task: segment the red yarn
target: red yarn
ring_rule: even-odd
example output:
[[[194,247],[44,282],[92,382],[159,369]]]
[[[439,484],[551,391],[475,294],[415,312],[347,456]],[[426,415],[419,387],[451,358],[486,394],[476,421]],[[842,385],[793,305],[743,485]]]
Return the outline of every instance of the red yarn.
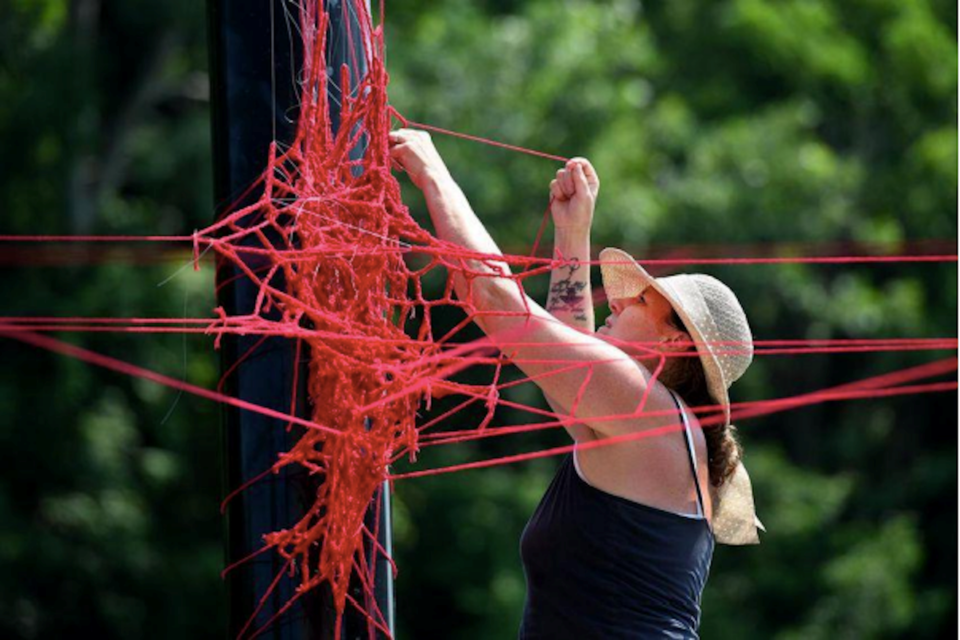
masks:
[[[373,590],[363,551],[364,538],[375,534],[364,529],[364,516],[373,497],[388,475],[387,467],[396,450],[416,448],[415,410],[423,395],[413,395],[361,412],[359,408],[407,386],[424,372],[415,364],[437,352],[427,320],[414,340],[402,331],[406,320],[423,300],[406,296],[416,277],[404,264],[404,255],[414,243],[432,248],[438,257],[445,249],[413,220],[400,199],[400,187],[391,173],[387,136],[391,122],[386,93],[387,77],[382,60],[382,31],[374,29],[365,2],[353,1],[343,6],[358,18],[361,33],[350,34],[366,43],[364,63],[368,71],[359,86],[352,86],[347,68],[336,70],[343,97],[339,133],[334,135],[328,118],[326,48],[327,16],[317,0],[299,3],[299,30],[304,36],[300,113],[295,138],[285,151],[272,144],[262,179],[263,192],[254,204],[231,213],[191,238],[196,248],[204,242],[259,287],[253,312],[247,317],[222,317],[208,327],[211,332],[261,333],[296,338],[310,356],[308,385],[312,422],[331,430],[306,429],[292,449],[279,457],[272,470],[295,464],[323,477],[311,508],[291,527],[264,535],[264,544],[286,559],[285,567],[299,580],[296,598],[326,582],[330,587],[337,612],[336,637],[347,602],[357,607],[376,629],[386,625],[371,596],[358,603],[347,595],[351,575],[358,574],[369,597]],[[362,143],[367,146],[362,160],[350,159],[351,152]],[[255,255],[260,269],[252,268],[249,256]],[[279,320],[266,320],[267,311],[279,316]]]

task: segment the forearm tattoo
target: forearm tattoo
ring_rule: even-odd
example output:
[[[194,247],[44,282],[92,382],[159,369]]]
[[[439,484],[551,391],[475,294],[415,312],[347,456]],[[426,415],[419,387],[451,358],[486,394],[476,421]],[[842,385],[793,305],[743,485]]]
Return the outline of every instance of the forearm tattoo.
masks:
[[[551,282],[547,305],[548,310],[555,313],[562,312],[572,314],[574,319],[580,321],[587,321],[584,291],[588,284],[582,280],[574,280],[574,274],[583,266],[574,262],[560,268],[568,270],[566,276]]]

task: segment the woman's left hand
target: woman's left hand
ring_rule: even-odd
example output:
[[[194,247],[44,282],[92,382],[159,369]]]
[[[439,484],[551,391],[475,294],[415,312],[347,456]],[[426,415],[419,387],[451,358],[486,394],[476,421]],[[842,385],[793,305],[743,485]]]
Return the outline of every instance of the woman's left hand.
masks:
[[[413,129],[401,129],[389,133],[390,153],[391,157],[408,175],[413,183],[423,191],[430,182],[451,177],[449,171],[427,132]]]
[[[564,168],[558,171],[550,186],[551,200],[551,211],[555,227],[587,231],[591,226],[595,203],[599,190],[599,179],[591,163],[584,158],[574,158],[569,161]]]

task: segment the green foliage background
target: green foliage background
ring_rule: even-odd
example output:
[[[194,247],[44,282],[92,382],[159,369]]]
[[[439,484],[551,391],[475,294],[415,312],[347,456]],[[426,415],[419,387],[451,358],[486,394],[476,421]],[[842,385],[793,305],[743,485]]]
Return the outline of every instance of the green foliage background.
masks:
[[[792,244],[800,254],[819,244],[878,243],[896,251],[898,242],[957,238],[957,7],[947,0],[479,1],[417,1],[386,4],[392,102],[408,118],[596,162],[603,183],[594,242],[625,247],[637,255],[675,245],[711,245],[718,255],[744,244]],[[4,340],[0,351],[0,637],[203,638],[223,635],[225,600],[218,574],[222,566],[218,408],[209,403]],[[957,400],[956,393],[824,404],[740,424],[761,517],[770,530],[759,547],[718,549],[704,600],[703,638],[937,638],[955,635],[957,614]],[[213,210],[204,6],[194,1],[10,0],[0,7],[0,233],[182,234],[210,223]],[[524,590],[517,540],[557,461],[551,460],[397,484],[395,502],[399,638],[485,638],[515,636]],[[758,339],[956,337],[957,271],[955,263],[886,266],[761,266],[710,268],[739,292]],[[33,248],[28,255],[62,259],[67,266],[16,266],[27,255],[3,246],[2,315],[199,317],[213,308],[212,271],[184,271],[161,286],[189,257],[115,259],[91,266],[70,248]],[[545,207],[553,163],[449,139],[436,140],[452,169],[505,251],[528,252]],[[950,355],[893,353],[760,358],[733,393],[738,400],[782,398]],[[202,337],[80,334],[70,341],[210,388],[219,376],[210,340]],[[422,465],[438,465],[544,447],[561,440],[553,434],[424,453]],[[538,403],[536,391],[520,389],[517,400]],[[418,193],[405,198],[423,216]]]

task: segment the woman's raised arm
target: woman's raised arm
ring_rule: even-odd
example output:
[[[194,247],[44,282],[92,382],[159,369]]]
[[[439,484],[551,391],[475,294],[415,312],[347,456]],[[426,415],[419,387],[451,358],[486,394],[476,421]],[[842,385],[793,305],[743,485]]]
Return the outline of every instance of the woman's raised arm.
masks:
[[[595,204],[599,189],[599,179],[591,164],[584,158],[576,158],[569,161],[564,168],[558,171],[550,186],[550,209],[554,224],[554,259],[561,261],[551,272],[550,283],[546,306],[548,311],[568,326],[591,333],[595,330],[595,323],[590,275],[591,245],[590,233]]]
[[[633,419],[647,393],[649,373],[641,364],[613,345],[564,324],[524,293],[510,275],[509,265],[494,258],[502,253],[451,176],[427,133],[401,129],[390,134],[392,157],[423,192],[437,235],[440,239],[493,259],[469,260],[469,268],[490,276],[473,278],[470,283],[458,275],[454,282],[459,297],[470,300],[477,310],[476,322],[498,347],[564,411],[601,433],[613,435],[659,426],[670,420]],[[647,409],[663,409],[659,396]]]

